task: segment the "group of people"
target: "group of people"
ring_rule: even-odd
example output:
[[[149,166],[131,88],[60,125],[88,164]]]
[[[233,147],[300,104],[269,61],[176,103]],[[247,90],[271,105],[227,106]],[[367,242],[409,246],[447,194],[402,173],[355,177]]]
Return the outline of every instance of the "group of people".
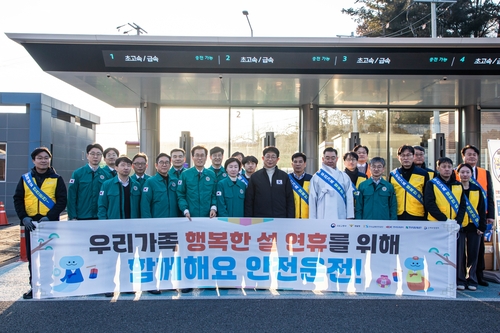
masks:
[[[224,162],[224,150],[220,147],[207,148],[200,145],[193,147],[190,152],[194,167],[185,168],[186,152],[180,148],[173,149],[170,154],[160,153],[155,160],[156,175],[147,175],[148,155],[139,152],[132,158],[121,156],[116,148],[103,149],[100,144],[88,144],[86,151],[88,163],[73,172],[67,188],[63,180],[51,166],[51,152],[45,147],[36,148],[31,155],[34,166],[32,170],[21,177],[14,196],[15,209],[26,230],[26,247],[30,249],[30,232],[36,228],[35,221],[58,221],[61,213],[66,209],[70,220],[186,217],[189,221],[194,217],[252,217],[316,219],[425,220],[437,221],[456,220],[461,226],[458,241],[457,288],[475,290],[478,284],[488,285],[481,277],[484,266],[484,245],[482,234],[494,218],[492,186],[489,172],[477,166],[479,151],[475,146],[467,146],[461,151],[464,162],[455,170],[449,158],[438,159],[436,172],[425,167],[424,148],[404,145],[397,150],[401,167],[391,171],[386,181],[384,177],[386,162],[381,156],[368,160],[369,147],[359,145],[343,156],[344,169],[337,167],[338,151],[331,147],[324,148],[321,168],[313,175],[305,173],[307,158],[303,152],[294,153],[291,159],[292,173],[288,174],[277,167],[281,152],[275,147],[265,147],[262,154],[263,167],[257,171],[259,159],[236,152]],[[31,289],[22,297],[32,298]],[[208,157],[212,166],[205,168]],[[107,165],[100,167],[102,157]],[[31,262],[30,250],[27,258]]]

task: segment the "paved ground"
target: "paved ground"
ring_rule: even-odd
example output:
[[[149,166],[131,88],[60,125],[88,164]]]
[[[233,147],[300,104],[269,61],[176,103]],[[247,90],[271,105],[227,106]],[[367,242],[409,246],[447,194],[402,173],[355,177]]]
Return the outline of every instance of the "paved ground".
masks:
[[[12,226],[0,227],[0,332],[138,332],[157,330],[171,332],[175,331],[182,332],[316,332],[320,330],[327,332],[472,332],[500,332],[500,284],[490,283],[490,287],[481,287],[475,292],[467,291],[457,293],[457,299],[439,299],[427,297],[396,296],[372,294],[353,294],[330,292],[275,291],[246,289],[204,290],[195,289],[192,293],[182,294],[172,291],[164,292],[160,295],[143,294],[120,294],[111,299],[100,295],[42,300],[22,300],[22,294],[29,289],[27,263],[19,261],[19,227],[17,219],[8,217]]]
[[[500,332],[500,284],[492,284],[488,287],[481,287],[475,292],[458,292],[456,299],[439,299],[427,297],[394,296],[371,294],[353,294],[330,292],[273,291],[245,289],[199,290],[186,294],[179,294],[173,291],[165,292],[161,295],[141,294],[121,294],[112,299],[99,295],[41,300],[23,300],[21,294],[28,289],[26,263],[16,262],[0,267],[0,332],[143,332],[147,331],[186,332],[316,332],[429,332]]]

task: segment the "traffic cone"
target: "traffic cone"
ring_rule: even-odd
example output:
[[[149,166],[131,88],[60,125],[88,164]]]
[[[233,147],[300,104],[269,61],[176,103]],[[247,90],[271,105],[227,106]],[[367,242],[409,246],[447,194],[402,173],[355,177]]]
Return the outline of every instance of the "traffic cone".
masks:
[[[4,226],[9,225],[6,213],[3,202],[0,201],[0,226]]]
[[[28,261],[27,257],[26,246],[25,232],[25,228],[22,224],[20,227],[20,261],[26,262]]]

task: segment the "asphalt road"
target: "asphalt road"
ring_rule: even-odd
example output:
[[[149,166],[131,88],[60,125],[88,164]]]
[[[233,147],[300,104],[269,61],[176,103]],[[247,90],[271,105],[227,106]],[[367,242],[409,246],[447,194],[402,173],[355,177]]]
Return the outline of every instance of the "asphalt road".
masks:
[[[113,303],[108,300],[96,301],[26,301],[0,302],[0,332],[143,332],[150,331],[175,332],[373,332],[500,332],[500,302],[479,302],[443,300],[324,299],[280,299],[208,299],[133,301],[121,301]]]

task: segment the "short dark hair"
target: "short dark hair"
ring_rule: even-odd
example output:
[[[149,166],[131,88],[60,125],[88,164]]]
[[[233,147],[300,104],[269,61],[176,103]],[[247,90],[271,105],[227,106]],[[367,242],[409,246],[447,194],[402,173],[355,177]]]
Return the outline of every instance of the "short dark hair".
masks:
[[[224,169],[227,169],[227,167],[230,163],[235,162],[237,162],[239,169],[241,170],[242,165],[240,161],[238,161],[240,160],[234,157],[230,157],[232,158],[227,159],[224,164]]]
[[[414,153],[414,148],[412,146],[408,145],[401,145],[403,146],[399,147],[397,154],[398,156],[402,154],[405,150],[409,150],[413,155]]]
[[[148,158],[146,154],[142,152],[137,153],[132,159],[132,163],[133,162],[138,158],[142,158],[141,157],[145,159],[146,163],[148,162]]]
[[[259,161],[258,160],[255,156],[250,155],[245,157],[244,157],[242,161],[242,163],[243,167],[245,164],[249,162],[254,162],[252,163],[258,164]]]
[[[43,152],[46,152],[49,156],[49,158],[52,158],[52,154],[51,153],[47,147],[37,147],[39,148],[34,149],[31,155],[32,160],[35,160],[36,156],[39,154]]]
[[[99,144],[97,143],[94,143],[87,145],[86,150],[87,155],[93,148],[96,148],[100,150],[102,154],[103,150],[103,147]]]
[[[466,167],[470,169],[472,174],[474,171],[473,172],[473,168],[470,164],[464,163],[463,163],[459,165],[457,169],[458,172],[460,172],[460,170],[464,167]]]
[[[469,144],[462,148],[461,153],[462,157],[463,155],[464,157],[466,150],[471,149],[473,149],[479,157],[480,153],[479,149],[476,146],[472,145]]]
[[[357,152],[360,148],[364,148],[366,150],[367,154],[369,154],[369,150],[367,146],[360,145],[356,145],[353,150],[355,152]]]
[[[232,157],[240,156],[241,154],[242,159],[245,157],[243,153],[238,151],[234,152],[231,156]]]
[[[436,165],[439,167],[442,164],[447,163],[452,165],[453,167],[453,162],[450,158],[446,157],[442,157],[440,158],[436,161]]]
[[[171,162],[171,158],[168,154],[164,153],[160,153],[156,158],[155,163],[156,161],[156,165],[158,163],[159,159],[163,157],[167,157],[169,160],[169,162]]]
[[[185,150],[181,148],[175,148],[170,151],[170,155],[171,155],[175,152],[182,152],[184,156],[185,154]]]
[[[336,149],[332,147],[326,147],[323,152],[323,154],[324,156],[326,152],[334,152],[338,157],[338,153]]]
[[[114,151],[118,157],[120,155],[118,149],[117,149],[113,147],[109,147],[111,148],[106,148],[108,149],[104,150],[103,155],[105,158],[106,156],[110,151]]]
[[[268,146],[263,149],[263,156],[265,156],[268,152],[272,152],[276,154],[278,158],[280,153],[278,149],[279,148],[277,148],[273,146]]]
[[[301,152],[296,152],[298,153],[294,153],[291,158],[292,161],[296,158],[302,157],[304,162],[304,164],[307,160],[307,158],[305,154]]]
[[[122,156],[118,158],[115,161],[115,166],[120,166],[118,165],[122,162],[125,162],[129,164],[132,164],[132,160],[126,156]]]
[[[353,151],[349,152],[348,152],[344,154],[343,158],[344,162],[349,156],[357,160],[359,159],[358,154]]]
[[[224,154],[224,149],[218,146],[216,146],[210,149],[210,156],[216,153],[222,152],[220,153]]]
[[[384,158],[380,157],[375,157],[370,160],[370,165],[374,165],[376,163],[381,163],[385,168],[386,163]]]
[[[196,150],[200,149],[204,150],[206,156],[207,154],[208,156],[208,150],[205,146],[199,145],[192,147],[191,152],[191,156],[195,157],[194,156],[195,149]]]
[[[421,146],[419,145],[415,145],[413,146],[414,150],[418,150],[425,153],[425,149]]]

